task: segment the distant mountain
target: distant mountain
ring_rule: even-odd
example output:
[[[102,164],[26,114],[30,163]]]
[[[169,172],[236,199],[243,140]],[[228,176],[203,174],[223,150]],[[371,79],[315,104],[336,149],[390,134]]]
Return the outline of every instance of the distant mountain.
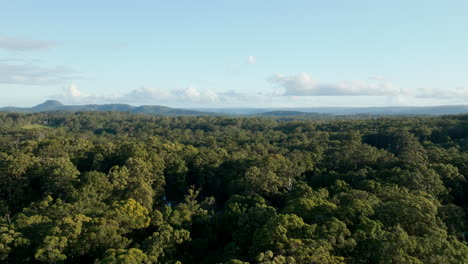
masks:
[[[446,105],[444,106],[433,106],[411,107],[397,107],[399,106],[391,107],[316,107],[294,108],[270,108],[266,109],[256,108],[192,108],[193,110],[202,111],[206,111],[223,114],[245,115],[266,116],[286,116],[290,115],[301,116],[305,116],[305,114],[326,114],[343,116],[352,115],[443,115],[468,114],[468,105]]]
[[[468,105],[433,106],[423,107],[322,107],[300,108],[228,108],[181,109],[159,106],[146,105],[137,107],[126,104],[106,104],[100,105],[96,104],[82,105],[65,105],[58,101],[54,100],[48,100],[41,104],[30,108],[10,107],[0,108],[0,112],[8,112],[29,113],[59,111],[79,112],[88,111],[112,111],[136,113],[151,115],[180,116],[205,116],[209,115],[214,116],[252,116],[285,118],[294,117],[321,119],[336,116],[363,115],[443,115],[468,114]]]
[[[141,106],[137,107],[125,104],[107,104],[99,105],[95,104],[83,105],[65,105],[58,101],[54,100],[48,100],[43,103],[30,108],[8,107],[0,108],[0,112],[34,113],[41,112],[64,111],[74,112],[95,111],[112,111],[138,113],[152,115],[182,115],[189,116],[212,115],[217,115],[219,114],[199,111],[194,110],[178,109],[161,106]]]
[[[144,114],[161,113],[168,113],[176,109],[171,108],[163,106],[155,106],[146,105],[142,106],[135,108],[133,112],[138,113]],[[190,110],[193,111],[195,110]]]
[[[61,108],[65,106],[60,102],[55,100],[48,100],[41,104],[37,105],[31,108],[35,111],[45,111],[56,110]]]
[[[250,114],[252,115],[261,116],[280,117],[297,116],[318,116],[323,115],[325,114],[310,112],[293,111],[281,110],[277,110],[275,111],[271,111],[254,114]]]

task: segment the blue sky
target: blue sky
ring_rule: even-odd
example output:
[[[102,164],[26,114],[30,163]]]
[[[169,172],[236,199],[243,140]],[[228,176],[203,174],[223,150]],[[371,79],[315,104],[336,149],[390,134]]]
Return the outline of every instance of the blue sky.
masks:
[[[415,1],[332,1],[263,1],[257,0],[213,1],[24,1],[11,1],[0,1],[0,105],[32,106],[48,99],[57,99],[68,104],[105,103],[118,103],[164,105],[175,107],[285,107],[427,105],[460,104],[468,103],[468,26],[468,1]]]

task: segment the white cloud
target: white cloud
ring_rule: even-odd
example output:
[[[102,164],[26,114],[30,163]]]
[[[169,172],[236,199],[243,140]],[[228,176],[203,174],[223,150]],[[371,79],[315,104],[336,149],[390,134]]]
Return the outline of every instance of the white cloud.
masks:
[[[189,101],[204,102],[215,102],[219,101],[219,97],[215,92],[208,90],[199,90],[192,86],[189,86],[188,88],[180,90],[173,90],[172,92],[176,95],[182,96],[184,98]]]
[[[377,106],[400,105],[414,106],[419,105],[439,105],[464,104],[468,95],[468,87],[461,87],[454,89],[443,90],[433,89],[422,89],[418,91],[409,92],[396,88],[390,84],[382,82],[366,82],[360,81],[331,84],[323,84],[313,79],[307,73],[292,76],[276,75],[269,79],[279,88],[264,92],[256,91],[248,91],[244,92],[233,90],[215,92],[207,89],[201,89],[192,85],[185,88],[164,89],[145,86],[120,94],[93,94],[82,91],[75,83],[64,88],[61,94],[52,97],[66,104],[82,104],[125,103],[133,105],[162,105],[179,108],[198,107],[202,108],[209,107],[299,107],[322,106]]]
[[[253,99],[256,99],[254,95],[243,93],[238,92],[234,90],[230,90],[226,92],[222,92],[218,94],[222,101],[227,101],[230,99],[232,99],[242,101],[249,101]]]
[[[424,88],[420,88],[416,94],[416,97],[425,98],[468,98],[468,86],[462,86],[452,89],[448,89]]]
[[[76,84],[72,83],[62,88],[62,93],[50,96],[50,98],[59,100],[63,103],[68,104],[92,104],[113,103],[119,97],[115,95],[101,95],[91,94],[81,91]]]
[[[188,88],[180,90],[173,90],[173,92],[177,95],[182,96],[186,98],[191,98],[193,99],[198,98],[196,99],[200,98],[201,94],[197,89],[191,86],[188,87]]]
[[[83,96],[82,92],[79,90],[76,84],[71,84],[68,89],[67,92],[67,94],[71,97],[75,98],[79,98]]]
[[[91,96],[79,90],[78,86],[75,84],[71,84],[62,88],[62,93],[57,95],[52,96],[52,98],[57,99],[67,104],[72,103],[79,103],[83,101],[85,101],[91,97]]]
[[[132,101],[139,102],[165,100],[169,99],[171,96],[170,92],[166,90],[153,88],[145,86],[142,87],[134,90],[124,96],[126,98]]]
[[[101,95],[85,93],[80,90],[76,84],[72,84],[63,88],[62,93],[57,95],[50,96],[51,98],[59,100],[67,104],[79,104],[102,103],[118,103],[141,104],[157,105],[158,104],[168,104],[172,105],[176,104],[180,105],[189,104],[200,104],[215,103],[224,100],[224,96],[221,96],[214,92],[209,90],[200,90],[192,86],[190,86],[184,89],[170,89],[170,90],[154,88],[145,86],[140,88],[135,89],[125,94],[115,95]]]
[[[0,48],[3,49],[17,51],[28,51],[43,50],[51,48],[57,45],[53,42],[49,41],[42,41],[32,40],[21,38],[8,36],[4,36],[0,35]]]
[[[247,63],[252,65],[255,64],[256,64],[256,59],[255,57],[251,55],[252,56],[248,56],[247,61]]]
[[[468,86],[464,86],[466,87],[458,87],[453,90],[452,91],[453,94],[457,97],[463,97],[467,98],[468,96]]]
[[[269,78],[269,81],[278,86],[284,89],[282,95],[289,96],[396,96],[404,94],[408,94],[408,92],[393,86],[391,83],[385,82],[374,82],[358,81],[344,82],[329,84],[321,83],[315,80],[309,75],[305,73],[303,73],[296,75],[282,75],[278,74]]]
[[[183,103],[181,102],[192,103],[215,102],[220,100],[218,94],[209,90],[200,90],[192,86],[190,86],[184,89],[161,89],[148,87],[144,87],[133,90],[129,93],[125,94],[118,98],[119,101],[133,102],[154,104],[155,103],[169,103],[174,102]]]
[[[4,63],[0,62],[0,83],[7,84],[39,85],[61,84],[65,81],[81,79],[77,72],[69,68],[65,67],[47,67],[39,66],[29,63]]]
[[[374,76],[370,76],[369,79],[369,80],[378,81],[384,81],[388,79],[384,76],[380,75],[372,75]]]

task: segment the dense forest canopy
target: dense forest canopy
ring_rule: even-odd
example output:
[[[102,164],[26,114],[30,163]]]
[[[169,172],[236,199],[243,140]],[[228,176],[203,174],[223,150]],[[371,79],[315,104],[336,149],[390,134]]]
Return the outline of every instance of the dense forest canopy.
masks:
[[[237,264],[248,263],[277,264],[304,263],[468,263],[468,223],[468,115],[323,121],[292,120],[284,121],[266,118],[191,117],[159,117],[116,112],[84,112],[80,113],[40,113],[32,114],[0,113],[0,263],[221,263]]]

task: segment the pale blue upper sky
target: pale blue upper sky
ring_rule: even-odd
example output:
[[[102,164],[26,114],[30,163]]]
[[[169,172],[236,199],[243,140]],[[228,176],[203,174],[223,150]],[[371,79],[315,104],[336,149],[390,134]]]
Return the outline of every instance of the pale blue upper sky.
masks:
[[[70,104],[122,102],[135,105],[158,104],[176,107],[274,107],[424,105],[463,104],[468,102],[468,1],[434,0],[351,1],[347,0],[335,1],[216,0],[166,1],[20,1],[0,1],[0,106],[11,105],[30,106],[48,99],[57,99]]]

